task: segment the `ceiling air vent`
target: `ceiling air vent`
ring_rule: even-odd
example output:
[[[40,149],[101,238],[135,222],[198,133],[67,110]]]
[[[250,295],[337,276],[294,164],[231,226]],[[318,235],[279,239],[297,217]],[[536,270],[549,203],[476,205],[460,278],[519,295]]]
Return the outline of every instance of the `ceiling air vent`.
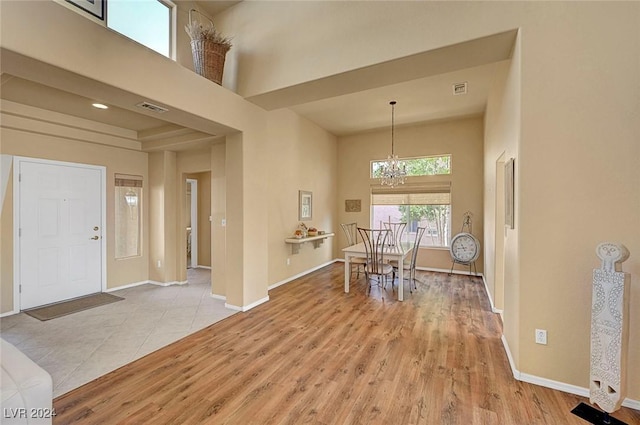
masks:
[[[145,101],[138,104],[136,106],[141,108],[146,109],[152,112],[159,113],[163,113],[168,111],[169,110],[165,108]]]
[[[453,84],[453,95],[460,95],[467,94],[467,82],[463,82],[461,83],[457,83]]]

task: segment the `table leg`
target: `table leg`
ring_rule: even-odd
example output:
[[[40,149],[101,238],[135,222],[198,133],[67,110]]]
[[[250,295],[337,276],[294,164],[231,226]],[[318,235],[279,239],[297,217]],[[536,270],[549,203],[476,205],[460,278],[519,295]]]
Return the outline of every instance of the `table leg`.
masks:
[[[404,276],[403,277],[404,273],[403,261],[404,261],[402,257],[401,256],[398,260],[398,277],[399,281],[398,286],[398,300],[403,302],[404,298],[404,280],[403,282]]]
[[[345,276],[344,284],[344,288],[345,294],[349,292],[350,269],[351,271],[350,260],[351,258],[349,254],[345,253],[345,268],[344,272]]]

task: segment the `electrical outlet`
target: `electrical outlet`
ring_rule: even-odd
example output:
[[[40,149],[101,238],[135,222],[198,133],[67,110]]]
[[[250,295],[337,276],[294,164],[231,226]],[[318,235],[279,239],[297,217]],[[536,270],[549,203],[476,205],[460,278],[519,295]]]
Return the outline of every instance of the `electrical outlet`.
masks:
[[[290,258],[287,258],[286,261],[287,266],[291,265],[290,264]]]
[[[547,343],[547,331],[542,329],[536,329],[535,332],[535,341],[537,344],[541,344],[546,345]]]

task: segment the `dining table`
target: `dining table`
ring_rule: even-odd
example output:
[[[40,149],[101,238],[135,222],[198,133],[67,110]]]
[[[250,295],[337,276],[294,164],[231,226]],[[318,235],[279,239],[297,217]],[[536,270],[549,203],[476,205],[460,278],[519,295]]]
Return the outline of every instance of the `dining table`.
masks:
[[[404,242],[396,244],[390,245],[385,245],[383,249],[383,260],[397,260],[398,268],[397,276],[400,283],[398,286],[398,301],[404,301],[404,288],[403,281],[404,267],[402,266],[406,257],[410,254],[413,248],[413,244],[409,242]],[[349,246],[343,249],[345,261],[345,274],[344,289],[345,293],[349,293],[351,259],[355,257],[366,258],[367,254],[364,241],[357,244]]]

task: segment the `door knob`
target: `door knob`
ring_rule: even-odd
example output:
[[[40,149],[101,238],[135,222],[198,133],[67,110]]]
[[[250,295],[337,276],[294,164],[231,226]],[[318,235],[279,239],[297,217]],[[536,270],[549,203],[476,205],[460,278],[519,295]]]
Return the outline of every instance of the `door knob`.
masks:
[[[99,229],[99,227],[98,226],[94,226],[93,230],[96,231],[100,230]]]
[[[89,239],[91,240],[98,240],[99,238],[99,236],[93,236],[93,237]]]

